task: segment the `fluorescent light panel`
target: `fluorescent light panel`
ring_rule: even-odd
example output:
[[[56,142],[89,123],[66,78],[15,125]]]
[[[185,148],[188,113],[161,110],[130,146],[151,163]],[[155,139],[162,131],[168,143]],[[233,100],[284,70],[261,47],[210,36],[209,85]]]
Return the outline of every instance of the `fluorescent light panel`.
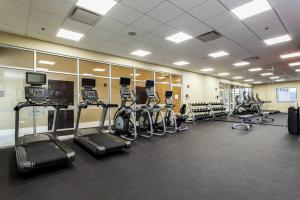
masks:
[[[210,72],[215,70],[212,68],[205,68],[200,70],[203,72]]]
[[[284,79],[278,79],[274,81],[278,82],[282,82],[286,80]]]
[[[106,69],[98,68],[94,68],[93,71],[98,72],[102,72],[106,71]]]
[[[152,53],[147,51],[141,50],[137,50],[133,52],[130,54],[138,56],[143,57]]]
[[[101,15],[105,15],[111,8],[117,4],[117,2],[113,0],[78,0],[76,4],[76,6]]]
[[[262,68],[252,68],[247,70],[250,72],[253,72],[262,71]]]
[[[213,53],[207,55],[214,58],[215,58],[229,55],[230,54],[224,51],[218,51],[220,52],[217,52]]]
[[[272,45],[285,42],[290,41],[291,41],[291,37],[287,34],[282,36],[277,37],[264,40],[264,42],[268,45]]]
[[[299,66],[300,64],[300,62],[295,62],[287,64],[292,67],[295,66]]]
[[[272,76],[274,74],[272,73],[263,73],[259,75],[263,76]]]
[[[231,12],[235,14],[238,18],[242,20],[250,17],[272,9],[270,5],[267,0],[254,0],[250,2],[236,8],[231,10]]]
[[[298,57],[300,56],[300,52],[295,52],[293,53],[292,53],[280,55],[281,59],[285,59],[289,58]]]
[[[294,71],[299,72],[300,72],[300,69],[297,69]]]
[[[175,65],[181,66],[191,64],[189,62],[185,61],[179,61],[172,63]]]
[[[48,71],[48,69],[46,68],[36,68],[37,71]]]
[[[182,32],[178,32],[180,33],[177,33],[166,38],[166,39],[175,43],[180,43],[182,42],[190,39],[193,38],[193,37],[189,35]]]
[[[226,76],[231,74],[227,72],[222,72],[224,73],[220,73],[217,75],[222,76]]]
[[[253,82],[255,80],[251,79],[247,79],[243,81],[247,82]]]
[[[261,81],[256,81],[252,83],[256,84],[260,84],[264,82]]]
[[[37,62],[40,64],[51,65],[55,65],[55,62],[54,61],[40,60]]]
[[[233,79],[238,80],[239,79],[243,79],[245,77],[239,76],[235,76],[237,77],[233,77]]]
[[[57,34],[56,36],[58,37],[67,39],[75,41],[79,41],[84,35],[85,34],[75,32],[61,28]]]
[[[251,63],[247,62],[237,62],[239,63],[234,63],[233,65],[238,67],[243,66],[249,65]]]
[[[278,76],[273,76],[269,78],[272,80],[281,78]]]

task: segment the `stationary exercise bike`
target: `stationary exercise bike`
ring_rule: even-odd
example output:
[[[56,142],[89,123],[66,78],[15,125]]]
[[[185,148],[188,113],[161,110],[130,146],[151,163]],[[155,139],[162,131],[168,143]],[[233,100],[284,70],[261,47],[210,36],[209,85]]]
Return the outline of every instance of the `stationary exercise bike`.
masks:
[[[179,114],[176,115],[174,111],[175,104],[174,106],[173,102],[173,98],[172,100],[173,94],[173,92],[171,91],[166,91],[165,94],[165,102],[166,104],[164,110],[165,108],[165,113],[164,118],[166,127],[166,131],[169,133],[174,133],[180,131],[188,130],[188,127],[181,127],[182,123],[183,123],[187,120],[188,116],[189,115],[184,115],[183,113]],[[180,110],[183,112],[182,109]]]
[[[137,130],[135,122],[136,122],[135,115],[135,111],[132,106],[136,103],[136,99],[132,99],[131,94],[130,87],[129,89],[130,83],[130,78],[125,78],[121,77],[120,80],[120,87],[121,105],[118,109],[118,110],[115,114],[114,118],[115,130],[118,135],[123,138],[131,141],[136,139],[137,137]],[[129,106],[127,103],[130,102]]]
[[[160,103],[160,99],[158,93],[154,94],[154,81],[152,80],[147,80],[145,85],[146,89],[147,98],[146,105],[147,109],[148,109],[151,116],[152,121],[153,133],[155,135],[161,136],[165,135],[166,131],[165,121],[164,116],[162,112],[162,108],[158,105]]]

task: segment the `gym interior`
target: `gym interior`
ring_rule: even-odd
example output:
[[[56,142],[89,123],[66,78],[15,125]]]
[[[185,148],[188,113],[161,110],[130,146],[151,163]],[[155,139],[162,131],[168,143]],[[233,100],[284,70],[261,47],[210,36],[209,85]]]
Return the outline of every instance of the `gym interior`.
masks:
[[[300,157],[298,93],[300,89],[300,11],[300,0],[0,0],[0,200],[65,199],[118,199],[122,200],[187,199],[220,200],[247,199],[298,200],[300,196]]]

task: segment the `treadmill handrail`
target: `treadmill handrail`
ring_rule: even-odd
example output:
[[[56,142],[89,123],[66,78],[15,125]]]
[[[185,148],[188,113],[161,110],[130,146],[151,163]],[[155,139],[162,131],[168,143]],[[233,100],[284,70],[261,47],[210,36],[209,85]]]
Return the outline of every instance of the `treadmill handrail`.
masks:
[[[14,108],[15,111],[18,111],[22,109],[22,108],[29,107],[52,107],[56,109],[61,109],[68,108],[68,105],[63,104],[59,104],[55,103],[48,101],[50,102],[33,103],[35,102],[22,102],[18,104]]]
[[[80,108],[87,108],[89,106],[100,106],[108,108],[113,107],[118,107],[118,105],[116,104],[105,104],[104,102],[100,101],[87,101],[83,102],[79,102],[81,103],[78,105]]]

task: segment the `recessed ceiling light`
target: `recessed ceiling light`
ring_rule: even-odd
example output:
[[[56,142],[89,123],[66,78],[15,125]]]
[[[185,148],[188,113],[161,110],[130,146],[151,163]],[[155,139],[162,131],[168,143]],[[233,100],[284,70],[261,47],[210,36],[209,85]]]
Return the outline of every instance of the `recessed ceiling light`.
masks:
[[[210,72],[215,70],[212,68],[205,68],[200,70],[203,72]]]
[[[286,80],[284,79],[278,79],[274,81],[278,82],[282,82]]]
[[[237,62],[239,63],[234,63],[233,65],[238,67],[243,66],[249,65],[251,63],[247,62]]]
[[[152,53],[147,51],[142,50],[138,50],[133,52],[130,54],[138,56],[143,57]]]
[[[264,40],[264,42],[268,45],[272,45],[284,42],[291,41],[291,37],[287,34],[282,36],[277,37]]]
[[[177,33],[168,37],[166,37],[166,39],[171,41],[175,43],[180,43],[182,42],[190,39],[193,38],[193,37],[189,35],[182,32],[178,32],[180,33]]]
[[[270,5],[267,0],[254,0],[250,2],[236,8],[231,10],[238,18],[242,20],[247,18],[272,9]]]
[[[247,82],[253,82],[255,80],[251,79],[247,79],[243,81]]]
[[[40,64],[50,65],[54,65],[56,63],[54,61],[40,60],[37,62]]]
[[[95,76],[92,74],[88,73],[84,73],[81,75],[86,76]]]
[[[106,71],[106,69],[100,68],[94,68],[93,71],[98,72],[102,72]]]
[[[141,74],[136,73],[135,76],[140,76]],[[131,73],[130,76],[133,76],[133,73]]]
[[[262,68],[252,68],[247,70],[249,71],[250,72],[262,71]]]
[[[259,75],[263,76],[270,76],[274,74],[272,73],[263,73]]]
[[[300,72],[300,69],[297,69],[294,71],[299,72]]]
[[[189,62],[185,61],[179,61],[172,63],[175,65],[181,66],[191,64]]]
[[[300,56],[300,52],[293,52],[295,53],[283,54],[285,55],[280,55],[281,58],[284,59],[296,57],[299,57]]]
[[[256,84],[260,84],[264,82],[261,81],[256,81],[252,83]]]
[[[220,73],[217,75],[222,76],[226,76],[231,74],[227,72],[222,72],[224,73]]]
[[[224,51],[218,51],[220,52],[217,52],[213,53],[207,55],[214,58],[215,58],[229,55],[230,54]]]
[[[237,77],[233,77],[233,79],[238,80],[239,79],[243,79],[245,77],[239,76],[235,76]]]
[[[167,78],[168,77],[160,76],[156,78],[160,80]]]
[[[78,41],[84,36],[84,34],[76,32],[71,31],[61,28],[58,32],[56,36],[59,37],[71,40]]]
[[[272,80],[281,78],[278,76],[273,76],[269,78]]]
[[[111,8],[117,4],[117,2],[113,0],[78,0],[76,4],[76,6],[80,7],[89,11],[97,13],[101,15],[105,15]]]
[[[292,67],[293,66],[299,66],[300,64],[300,62],[295,62],[287,64]]]

